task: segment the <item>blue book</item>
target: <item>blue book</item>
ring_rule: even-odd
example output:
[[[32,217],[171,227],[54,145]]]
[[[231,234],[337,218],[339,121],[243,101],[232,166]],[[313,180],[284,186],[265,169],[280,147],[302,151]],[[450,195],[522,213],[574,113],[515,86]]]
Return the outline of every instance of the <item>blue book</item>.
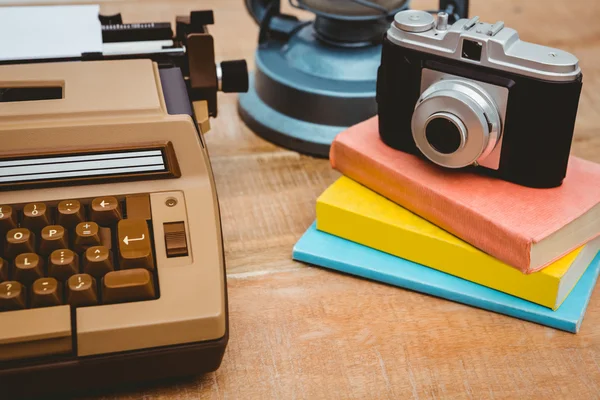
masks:
[[[579,331],[590,298],[600,271],[600,252],[594,259],[570,294],[560,307],[555,311],[545,307],[456,277],[379,251],[317,230],[314,223],[296,244],[292,254],[295,260],[318,266],[408,289],[518,318],[554,328],[574,333]]]

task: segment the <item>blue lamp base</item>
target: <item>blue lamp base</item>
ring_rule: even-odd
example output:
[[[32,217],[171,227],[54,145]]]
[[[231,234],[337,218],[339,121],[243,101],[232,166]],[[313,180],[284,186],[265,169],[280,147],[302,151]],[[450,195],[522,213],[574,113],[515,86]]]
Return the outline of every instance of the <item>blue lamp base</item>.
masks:
[[[331,143],[336,135],[348,127],[374,116],[377,112],[375,97],[377,69],[380,63],[381,46],[366,44],[345,47],[331,45],[317,39],[311,23],[300,29],[288,42],[270,41],[260,46],[255,55],[256,68],[250,79],[249,91],[239,95],[238,108],[241,118],[256,134],[277,145],[312,156],[328,158]]]

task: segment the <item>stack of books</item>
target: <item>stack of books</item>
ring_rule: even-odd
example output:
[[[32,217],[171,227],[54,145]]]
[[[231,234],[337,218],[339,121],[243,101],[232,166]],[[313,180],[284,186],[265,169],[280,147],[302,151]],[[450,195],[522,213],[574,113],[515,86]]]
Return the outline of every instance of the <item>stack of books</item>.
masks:
[[[316,220],[294,247],[293,256],[295,260],[432,295],[574,333],[578,332],[600,270],[600,165],[574,157],[570,158],[567,175],[561,187],[549,189],[533,189],[475,173],[444,169],[418,157],[392,149],[379,140],[377,116],[341,133],[333,143],[330,155],[332,166],[344,174],[318,198],[316,208]]]

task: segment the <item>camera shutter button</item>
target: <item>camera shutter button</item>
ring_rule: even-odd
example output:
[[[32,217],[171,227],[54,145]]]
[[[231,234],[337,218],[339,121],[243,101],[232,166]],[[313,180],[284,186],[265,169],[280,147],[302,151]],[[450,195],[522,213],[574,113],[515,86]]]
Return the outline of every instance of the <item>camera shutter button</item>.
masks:
[[[406,10],[408,11],[403,11],[396,14],[394,20],[394,26],[404,31],[416,33],[423,32],[433,29],[435,25],[435,18],[430,13],[419,10]]]

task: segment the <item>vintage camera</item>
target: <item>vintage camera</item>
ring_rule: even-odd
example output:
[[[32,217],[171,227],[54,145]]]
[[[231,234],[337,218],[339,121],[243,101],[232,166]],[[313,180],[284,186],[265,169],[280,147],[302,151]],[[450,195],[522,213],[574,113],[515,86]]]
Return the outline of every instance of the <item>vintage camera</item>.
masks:
[[[397,13],[394,21],[385,35],[381,64],[378,71],[377,94],[380,137],[387,145],[402,151],[423,156],[442,167],[451,168],[470,168],[524,186],[543,188],[560,186],[566,174],[582,82],[582,74],[576,57],[568,52],[522,41],[515,30],[504,26],[502,21],[491,24],[480,22],[478,17],[459,20],[449,26],[447,13],[438,13],[436,18],[426,11],[410,10]]]

